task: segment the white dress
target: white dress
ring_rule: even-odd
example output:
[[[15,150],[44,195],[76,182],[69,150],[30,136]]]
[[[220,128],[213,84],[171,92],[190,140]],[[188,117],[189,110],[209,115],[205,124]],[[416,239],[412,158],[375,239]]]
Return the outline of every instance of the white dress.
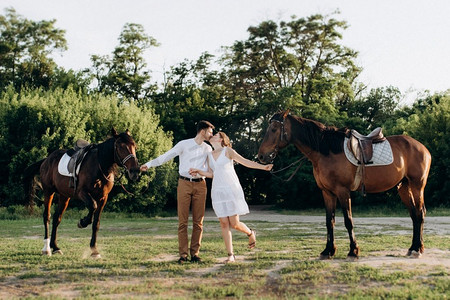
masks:
[[[218,218],[236,215],[243,215],[249,213],[249,209],[245,199],[243,190],[233,166],[233,160],[230,160],[226,155],[226,147],[224,147],[216,161],[211,152],[208,154],[209,164],[214,173],[212,183],[211,196],[213,209]]]

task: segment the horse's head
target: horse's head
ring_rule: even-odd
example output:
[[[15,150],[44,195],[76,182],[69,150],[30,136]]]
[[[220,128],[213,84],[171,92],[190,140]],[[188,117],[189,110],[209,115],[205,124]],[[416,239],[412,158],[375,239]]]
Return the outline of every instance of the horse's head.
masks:
[[[118,165],[127,169],[128,177],[132,180],[136,180],[140,173],[140,169],[137,157],[136,156],[136,144],[133,138],[132,138],[128,129],[125,132],[118,134],[114,127],[112,130],[112,134],[115,140],[114,145],[114,160]]]
[[[269,126],[262,142],[259,149],[258,156],[260,162],[265,163],[272,163],[276,156],[279,150],[287,146],[288,145],[289,127],[286,121],[286,118],[289,112],[289,109],[284,112],[280,112],[273,115],[269,122]]]

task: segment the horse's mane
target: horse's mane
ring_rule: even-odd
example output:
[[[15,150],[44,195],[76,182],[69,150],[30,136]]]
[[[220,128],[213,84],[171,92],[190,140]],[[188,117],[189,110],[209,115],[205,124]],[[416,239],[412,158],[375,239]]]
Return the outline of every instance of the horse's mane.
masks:
[[[348,130],[347,128],[339,128],[332,126],[327,126],[317,121],[303,118],[292,115],[288,115],[291,122],[291,135],[295,135],[302,143],[310,147],[312,150],[317,151],[324,155],[329,155],[330,151],[335,154],[341,153],[344,151],[343,146],[343,142]]]

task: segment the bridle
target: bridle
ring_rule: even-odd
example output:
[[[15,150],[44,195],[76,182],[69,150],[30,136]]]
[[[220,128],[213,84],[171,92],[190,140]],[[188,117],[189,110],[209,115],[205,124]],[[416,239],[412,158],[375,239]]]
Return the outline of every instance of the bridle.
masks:
[[[127,169],[125,165],[125,164],[129,159],[133,158],[135,159],[137,164],[138,164],[138,161],[135,155],[130,152],[125,158],[121,159],[119,155],[118,156],[117,145],[117,138],[114,143],[114,162],[118,164],[119,166],[124,168]],[[100,164],[99,163],[99,168],[103,176],[107,181],[114,182],[114,179],[111,180],[109,177],[111,176],[111,174],[106,177],[102,169]],[[124,173],[122,173],[118,179],[119,182]],[[122,186],[126,192],[126,189]]]
[[[122,167],[126,168],[125,164],[129,159],[133,158],[135,159],[137,164],[138,164],[138,161],[135,155],[131,153],[131,151],[128,152],[130,152],[126,157],[122,159],[121,160],[119,154],[118,156],[117,145],[117,138],[116,141],[114,143],[114,161],[121,167]],[[129,150],[128,147],[127,145],[127,149]]]
[[[280,140],[282,143],[283,139],[285,142],[288,142],[287,138],[287,134],[285,130],[284,121],[284,117],[282,121],[274,119],[270,120],[270,123],[275,122],[280,123],[281,125]],[[277,147],[278,149],[278,145],[277,143]]]
[[[271,124],[272,122],[276,122],[280,124],[281,124],[280,140],[279,141],[276,145],[274,150],[269,156],[269,158],[273,161],[275,158],[279,150],[279,142],[283,142],[284,140],[287,144],[288,143],[287,134],[285,130],[284,121],[284,117],[282,121],[274,119],[272,119],[268,122]]]
[[[279,170],[275,171],[272,169],[270,172],[272,175],[282,180],[287,182],[290,181],[297,172],[302,165],[303,163],[302,161],[306,159],[308,157],[304,156],[287,166]],[[270,123],[275,122],[277,122],[281,124],[280,140],[279,141],[275,147],[274,151],[269,155],[269,158],[273,161],[279,150],[279,143],[285,141],[283,142],[289,143],[287,136],[287,133],[285,129],[285,125],[284,123],[285,119],[284,116],[282,121],[274,119],[270,119]],[[297,167],[287,180],[284,180],[275,174],[288,169],[297,164],[299,165]]]
[[[118,164],[119,166],[124,168],[127,169],[125,165],[125,164],[129,159],[133,158],[135,159],[137,164],[139,165],[136,156],[130,152],[125,158],[121,159],[120,158],[118,154],[117,147],[117,138],[114,143],[114,162]],[[111,182],[115,182],[113,178],[112,180],[109,178],[111,174],[107,177],[105,175],[99,163],[99,167],[102,174],[105,179]],[[120,183],[123,190],[127,193],[131,195],[135,195],[134,194],[129,192],[124,186],[123,183]],[[119,183],[124,174],[124,172],[121,172],[121,174],[117,180]],[[127,145],[127,149],[129,150],[128,147]]]

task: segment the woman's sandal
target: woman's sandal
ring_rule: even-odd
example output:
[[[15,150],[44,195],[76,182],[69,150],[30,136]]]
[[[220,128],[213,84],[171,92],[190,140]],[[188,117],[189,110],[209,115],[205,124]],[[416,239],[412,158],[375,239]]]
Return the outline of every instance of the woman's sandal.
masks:
[[[225,260],[225,264],[232,263],[234,263],[236,261],[235,256],[234,254],[228,254],[228,258]]]
[[[249,238],[249,242],[248,247],[249,249],[253,249],[256,245],[256,231],[255,231],[251,229],[251,233],[247,235]],[[250,241],[250,238],[253,234],[254,240],[252,241]]]

